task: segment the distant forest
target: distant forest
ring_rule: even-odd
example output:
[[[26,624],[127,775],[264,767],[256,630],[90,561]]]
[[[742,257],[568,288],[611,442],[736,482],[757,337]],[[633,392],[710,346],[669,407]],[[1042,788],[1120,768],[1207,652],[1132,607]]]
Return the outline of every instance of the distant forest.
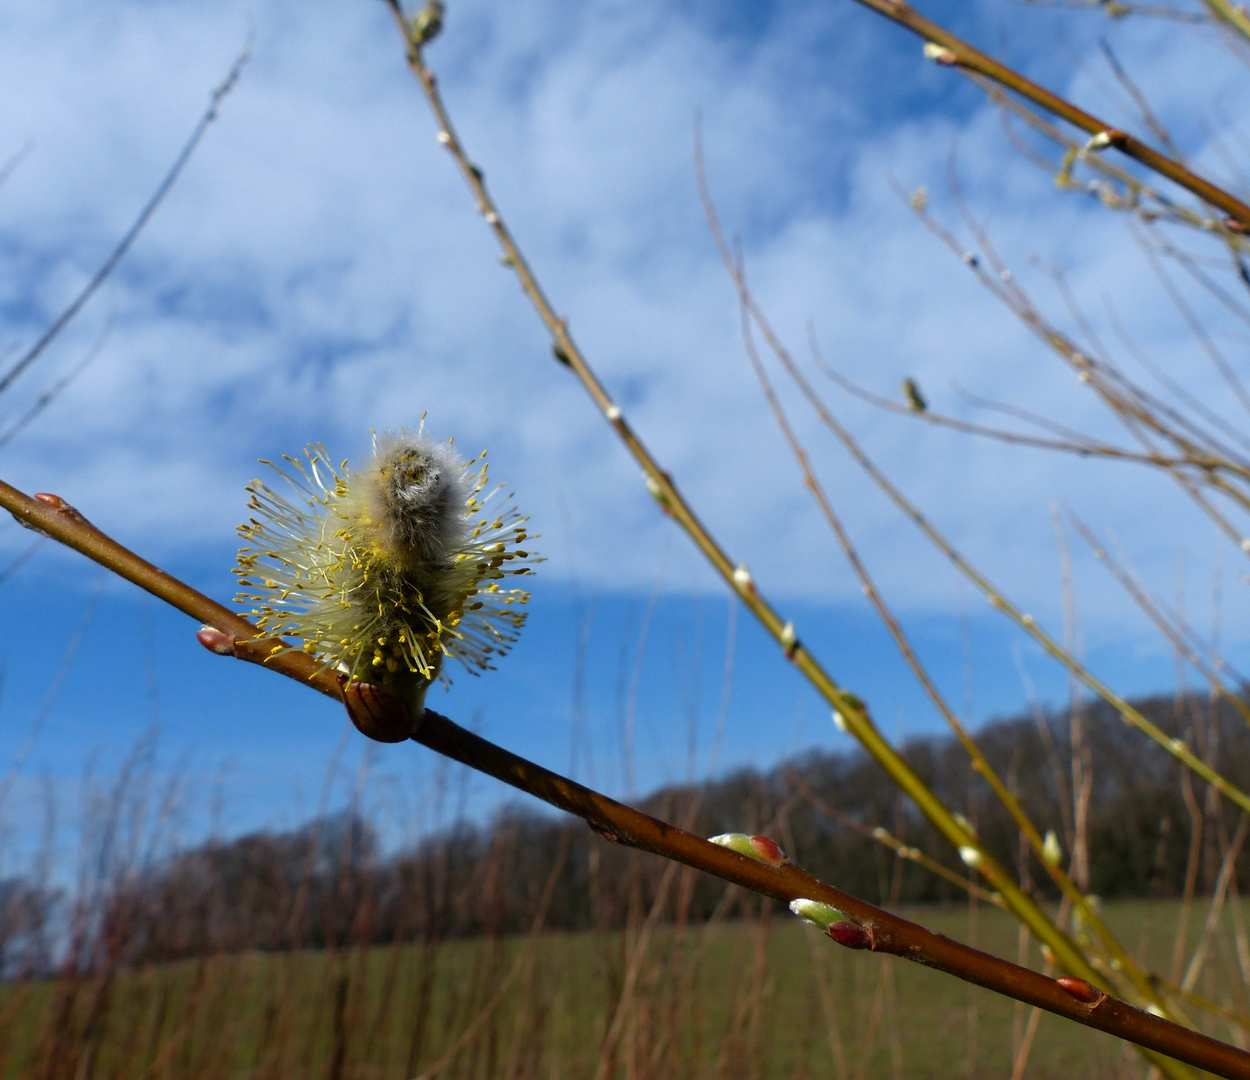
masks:
[[[143,868],[126,868],[68,898],[22,879],[0,880],[0,971],[12,976],[44,969],[67,947],[81,950],[85,967],[107,954],[115,962],[136,963],[250,949],[275,950],[511,933],[541,925],[550,930],[612,929],[648,916],[693,921],[729,916],[767,902],[653,857],[618,848],[577,823],[513,803],[487,824],[457,823],[410,849],[384,856],[369,820],[343,812],[286,832],[261,832],[180,852]],[[935,831],[910,809],[878,766],[857,750],[838,753],[812,751],[763,773],[747,769],[694,787],[667,787],[640,801],[640,808],[706,836],[733,831],[763,833],[780,842],[792,859],[821,878],[876,903],[965,902],[966,890],[917,863],[900,859],[870,833],[881,826],[966,879],[968,871]],[[1178,895],[1191,874],[1198,888],[1211,888],[1235,817],[1163,752],[1123,724],[1107,704],[1090,704],[1081,717],[1092,774],[1087,823],[1090,890],[1104,898]],[[1070,714],[1059,712],[990,723],[976,737],[992,764],[1014,789],[1033,821],[1055,830],[1067,860],[1073,845]],[[950,735],[912,738],[904,755],[941,800],[961,809],[997,858],[1016,869],[1039,895],[1051,895],[1040,866],[1022,864],[1020,836]],[[1250,788],[1250,729],[1230,710],[1193,698],[1152,697],[1136,705],[1170,736],[1187,740],[1231,781]],[[1239,891],[1250,885],[1250,862],[1242,859],[1235,884]]]

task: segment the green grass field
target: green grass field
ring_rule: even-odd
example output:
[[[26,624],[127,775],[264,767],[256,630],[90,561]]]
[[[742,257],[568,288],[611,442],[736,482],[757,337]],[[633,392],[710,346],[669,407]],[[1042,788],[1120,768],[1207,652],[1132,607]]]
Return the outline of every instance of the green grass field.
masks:
[[[0,1058],[4,1077],[390,1078],[773,1077],[1009,1077],[1030,1010],[897,958],[847,952],[786,915],[755,920],[679,930],[662,925],[640,942],[640,933],[580,934],[295,954],[221,956],[100,977],[9,984],[0,989]],[[1141,1075],[1139,1059],[1112,1038],[1047,1015],[1040,1020],[1025,1075],[1032,1077]],[[1167,973],[1177,935],[1178,903],[1132,902],[1107,906],[1107,921],[1154,969]],[[1014,959],[1020,946],[1016,926],[1006,914],[983,906],[978,911],[921,909],[907,913],[934,929]],[[1239,1012],[1247,1011],[1230,920],[1226,911],[1193,990]],[[1200,941],[1207,907],[1196,903],[1190,919],[1186,957]],[[1234,1025],[1220,1019],[1204,1026],[1223,1039],[1241,1037]]]

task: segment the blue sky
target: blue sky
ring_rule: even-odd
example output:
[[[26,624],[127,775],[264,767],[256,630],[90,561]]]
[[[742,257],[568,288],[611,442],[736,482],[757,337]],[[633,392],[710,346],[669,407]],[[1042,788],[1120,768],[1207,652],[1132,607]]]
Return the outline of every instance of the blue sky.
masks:
[[[27,344],[99,264],[165,169],[247,37],[255,54],[187,172],[107,289],[0,407],[16,416],[107,332],[99,358],[3,455],[1,476],[25,490],[57,491],[117,538],[215,596],[230,598],[234,534],[257,461],[321,440],[335,456],[360,456],[373,430],[415,423],[489,456],[531,518],[545,557],[524,641],[497,673],[435,693],[435,707],[550,765],[575,767],[618,795],[686,777],[693,729],[697,775],[706,770],[722,696],[729,618],[726,594],[651,501],[636,469],[577,385],[560,369],[442,149],[381,3],[0,3],[0,158],[34,146],[0,193],[0,344]],[[919,41],[854,4],[454,3],[430,57],[456,122],[521,244],[609,390],[733,557],[744,562],[838,679],[866,699],[887,733],[935,731],[936,719],[895,657],[801,484],[743,355],[732,291],[717,261],[695,190],[691,131],[701,115],[710,184],[727,229],[740,237],[755,293],[799,356],[811,322],[834,365],[887,395],[910,373],[943,410],[976,415],[953,387],[1026,407],[1100,435],[1115,431],[1096,403],[921,227],[891,187],[927,186],[935,213],[959,230],[947,180],[952,154],[965,198],[1013,269],[1061,325],[1072,325],[1047,271],[1059,267],[1101,331],[1113,309],[1187,387],[1238,423],[1226,393],[1137,251],[1126,223],[1054,184],[1010,146],[997,115],[960,76],[922,61]],[[215,815],[226,832],[293,822],[314,811],[331,761],[335,802],[360,789],[401,835],[429,824],[438,768],[423,749],[366,747],[331,705],[278,679],[203,654],[188,622],[49,545],[0,590],[8,615],[0,763],[21,765],[2,809],[16,852],[38,835],[44,789],[54,791],[69,829],[87,768],[106,777],[157,722],[156,779],[183,769],[188,837]],[[1143,579],[1205,629],[1216,613],[1234,663],[1248,640],[1239,558],[1165,481],[1145,472],[977,443],[870,409],[827,387],[829,399],[887,471],[1005,591],[1057,632],[1063,620],[1052,505],[1074,510],[1104,537],[1117,536]],[[1223,181],[1243,136],[1228,118],[1245,114],[1244,72],[1216,41],[1159,24],[987,2],[925,6],[924,11],[1121,125],[1141,129],[1098,55],[1097,36],[1107,33],[1164,118],[1180,121],[1191,159]],[[796,424],[868,564],[956,706],[976,722],[1025,707],[1021,664],[1047,703],[1064,701],[1067,681],[960,581],[803,412]],[[740,612],[719,768],[770,764],[804,746],[842,746],[824,710]],[[1172,688],[1175,664],[1128,600],[1071,538],[1081,635],[1092,665],[1125,692]],[[24,757],[21,751],[85,608],[98,589],[95,609],[63,687]],[[1198,295],[1195,308],[1234,357],[1245,330]],[[505,794],[476,779],[464,805],[483,814]],[[0,533],[0,556],[13,558],[30,538],[14,526]]]

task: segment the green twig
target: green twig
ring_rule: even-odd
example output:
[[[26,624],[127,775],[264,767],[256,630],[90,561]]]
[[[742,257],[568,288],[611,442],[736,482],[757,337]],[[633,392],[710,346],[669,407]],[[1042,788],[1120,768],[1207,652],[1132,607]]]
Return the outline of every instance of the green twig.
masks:
[[[847,918],[831,929],[830,936],[843,945],[899,955],[1133,1042],[1151,1051],[1194,1064],[1226,1077],[1250,1080],[1250,1054],[1134,1007],[1109,995],[1083,979],[1055,980],[931,932],[818,881],[783,858],[761,863],[635,810],[520,757],[426,709],[411,738],[426,746],[581,818],[604,838],[667,857],[786,903],[804,899],[830,905]],[[30,497],[0,480],[0,504],[27,526],[36,528],[215,629],[202,642],[218,652],[260,664],[339,700],[343,695],[337,677],[300,651],[273,652],[273,640],[256,640],[256,628],[215,601],[154,566],[101,532],[61,498],[46,494]],[[1175,1064],[1159,1058],[1159,1063],[1175,1071]]]
[[[472,161],[459,138],[439,92],[436,77],[424,61],[421,40],[417,39],[397,0],[387,1],[407,45],[407,64],[422,85],[438,126],[437,139],[451,154],[474,196],[477,206],[503,249],[503,262],[511,267],[553,339],[553,355],[576,375],[642,469],[648,485],[661,508],[683,528],[712,565],[780,645],[788,657],[834,710],[834,719],[855,738],[966,861],[977,868],[1002,895],[1005,905],[1050,949],[1064,969],[1099,986],[1111,986],[1072,940],[1067,937],[986,850],[972,829],[952,813],[877,729],[862,701],[838,685],[800,641],[793,627],[762,597],[745,566],[735,565],[699,520],[674,483],[630,427],[618,405],[610,397],[569,333],[567,321],[556,313],[513,238],[486,187],[483,171]],[[1145,999],[1160,1008],[1150,987],[1137,984]],[[1161,1062],[1159,1066],[1173,1076],[1184,1075],[1173,1063]]]

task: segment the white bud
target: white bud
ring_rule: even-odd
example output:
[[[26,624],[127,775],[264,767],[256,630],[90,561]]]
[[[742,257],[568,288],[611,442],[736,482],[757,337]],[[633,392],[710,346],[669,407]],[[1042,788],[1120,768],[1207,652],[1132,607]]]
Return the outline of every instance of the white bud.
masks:
[[[956,63],[956,56],[953,51],[934,42],[925,42],[923,48],[923,54],[925,58],[939,64],[948,66]]]
[[[788,650],[794,648],[797,642],[797,639],[793,623],[788,621],[782,628],[779,638],[781,644]]]
[[[440,130],[437,134],[436,138],[439,143],[445,146],[449,145],[451,142],[451,138],[450,133],[444,130]]]
[[[1051,829],[1046,832],[1042,849],[1042,859],[1048,866],[1055,867],[1062,862],[1062,850],[1055,830]]]
[[[752,578],[750,572],[744,564],[739,564],[733,573],[732,579],[736,587],[740,589],[747,589],[751,587],[752,583]]]
[[[789,904],[790,910],[796,915],[822,930],[826,930],[835,923],[843,921],[847,918],[843,912],[829,904],[809,899],[796,899]]]
[[[959,847],[959,854],[962,861],[970,868],[975,869],[979,868],[982,862],[982,857],[980,851],[976,848],[969,845]]]
[[[621,419],[622,414],[621,409],[614,403],[607,407],[605,414],[609,421],[615,422]]]
[[[781,867],[787,860],[785,854],[779,846],[769,838],[742,833],[727,833],[709,838],[709,842],[727,848],[745,856],[775,867]]]
[[[845,719],[839,711],[835,709],[832,712],[832,719],[835,726],[843,733],[847,732],[848,728]]]

